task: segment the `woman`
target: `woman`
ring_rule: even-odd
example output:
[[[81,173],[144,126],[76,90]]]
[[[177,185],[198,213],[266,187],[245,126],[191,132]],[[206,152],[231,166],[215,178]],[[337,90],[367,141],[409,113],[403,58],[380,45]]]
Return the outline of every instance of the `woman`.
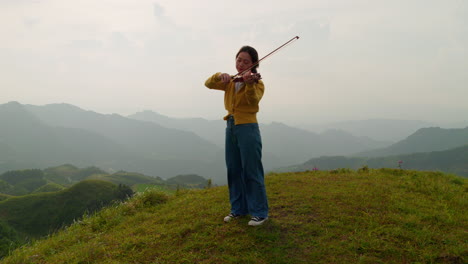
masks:
[[[257,73],[258,52],[250,46],[243,46],[236,55],[236,68],[239,73],[246,71],[242,76],[243,82],[235,82],[228,73],[217,73],[211,76],[205,83],[207,88],[225,91],[224,102],[228,113],[224,118],[227,122],[225,145],[225,154],[231,211],[229,215],[224,218],[224,222],[229,222],[241,216],[250,215],[251,219],[248,224],[252,226],[262,225],[268,218],[268,204],[264,181],[264,172],[261,159],[262,155],[262,142],[256,115],[259,110],[259,104],[264,92],[264,84]]]

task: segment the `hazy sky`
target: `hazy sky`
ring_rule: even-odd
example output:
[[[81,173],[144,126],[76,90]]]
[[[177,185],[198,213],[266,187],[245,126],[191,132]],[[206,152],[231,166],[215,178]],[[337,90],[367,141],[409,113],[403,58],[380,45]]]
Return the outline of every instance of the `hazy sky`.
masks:
[[[126,115],[145,110],[153,110],[172,117],[203,117],[209,119],[221,118],[225,113],[223,105],[223,93],[205,88],[204,83],[207,77],[216,72],[235,73],[235,55],[241,46],[250,45],[258,49],[260,58],[296,35],[300,36],[299,40],[263,62],[259,69],[266,86],[259,117],[262,122],[309,123],[376,118],[411,119],[440,122],[468,120],[468,0],[332,0],[246,1],[139,0],[0,0],[0,104],[15,100],[25,104],[43,105],[53,103],[67,103],[101,113],[117,113]]]

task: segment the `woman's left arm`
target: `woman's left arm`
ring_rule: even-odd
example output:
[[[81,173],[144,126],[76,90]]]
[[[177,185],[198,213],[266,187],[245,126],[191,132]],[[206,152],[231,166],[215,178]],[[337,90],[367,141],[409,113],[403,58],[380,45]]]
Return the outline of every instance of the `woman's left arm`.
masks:
[[[255,82],[245,83],[246,94],[249,100],[248,100],[250,104],[255,103],[256,105],[260,101],[263,96],[264,92],[264,85],[263,81],[259,80]]]

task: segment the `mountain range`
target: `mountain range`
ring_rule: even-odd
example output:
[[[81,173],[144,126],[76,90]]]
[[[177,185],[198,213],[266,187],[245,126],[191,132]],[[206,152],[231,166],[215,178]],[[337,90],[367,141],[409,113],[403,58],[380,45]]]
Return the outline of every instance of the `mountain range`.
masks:
[[[0,172],[13,169],[32,168],[43,168],[65,164],[73,164],[80,167],[96,166],[110,172],[122,170],[131,171],[137,171],[147,175],[160,176],[166,178],[183,174],[194,173],[208,177],[213,177],[222,172],[222,166],[214,166],[210,163],[215,161],[222,149],[190,132],[166,128],[150,122],[143,122],[116,115],[105,115],[83,110],[70,105],[60,104],[41,107],[20,104],[15,102],[0,105],[0,123],[5,129],[0,130],[0,144],[4,146],[0,150]]]
[[[408,120],[386,119],[369,119],[365,120],[355,120],[317,124],[313,125],[302,125],[305,129],[313,131],[324,131],[330,129],[337,129],[349,132],[354,135],[364,136],[381,141],[390,141],[394,143],[404,139],[418,130],[422,128],[440,126],[436,123],[417,120]],[[464,123],[465,127],[468,123],[468,120]]]
[[[208,120],[200,118],[189,118],[181,119],[167,117],[151,111],[143,111],[126,117],[116,114],[102,114],[85,110],[69,104],[53,104],[42,106],[24,105],[14,101],[0,106],[0,173],[9,170],[29,168],[44,168],[66,164],[73,164],[80,167],[96,166],[110,172],[115,172],[121,170],[138,172],[157,177],[167,178],[179,175],[195,174],[212,179],[215,184],[225,184],[224,150],[223,146],[225,123],[221,120]],[[343,130],[332,129],[319,133],[289,126],[282,123],[274,122],[269,124],[260,124],[263,143],[263,158],[265,171],[301,163],[324,155],[331,156],[342,155],[346,156],[365,153],[376,155],[380,153],[396,153],[387,149],[397,148],[398,144],[408,146],[407,142],[393,144],[389,141],[379,141],[368,137],[356,136]],[[419,131],[408,137],[415,142],[419,138],[424,137],[435,128]],[[465,138],[466,130],[462,130],[459,137],[451,143],[449,147],[462,146]],[[433,139],[442,142],[451,142],[452,134],[448,133]],[[430,151],[442,150],[439,146],[431,145],[424,141],[420,142],[426,146],[425,150]],[[410,153],[419,148],[412,146],[405,149]],[[442,134],[449,130],[437,128]]]
[[[403,140],[400,141],[387,147],[359,153],[355,154],[355,156],[371,157],[386,156],[415,153],[447,150],[468,144],[468,127],[464,128],[459,128],[445,129],[437,127],[431,127],[427,128],[421,128]]]
[[[314,157],[322,155],[349,155],[357,152],[361,149],[367,150],[386,146],[391,144],[391,142],[385,141],[377,141],[367,137],[363,137],[355,136],[348,132],[342,130],[332,129],[327,130],[321,133],[317,133],[298,128],[292,127],[282,123],[277,122],[273,122],[269,124],[260,124],[265,159],[264,160],[265,166],[268,168],[280,165],[287,165],[307,160],[310,157]],[[142,111],[129,116],[128,117],[136,120],[152,122],[166,127],[190,131],[221,147],[224,147],[224,136],[225,122],[222,120],[207,120],[200,118],[172,118],[150,111]]]
[[[280,168],[278,168],[274,171],[281,172],[313,171],[318,170],[333,170],[350,169],[354,170],[366,168],[398,168],[408,170],[438,171],[455,174],[461,176],[468,177],[468,143],[467,145],[443,151],[436,151],[407,154],[403,154],[381,157],[363,157],[325,156],[311,159],[301,164]]]

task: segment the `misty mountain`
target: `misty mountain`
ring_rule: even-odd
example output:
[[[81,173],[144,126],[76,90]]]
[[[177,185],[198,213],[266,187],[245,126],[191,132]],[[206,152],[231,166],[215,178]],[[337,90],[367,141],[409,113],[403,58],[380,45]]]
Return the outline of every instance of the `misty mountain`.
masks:
[[[182,160],[191,160],[212,161],[220,149],[212,143],[203,139],[191,132],[167,128],[152,122],[143,122],[121,116],[117,114],[105,115],[90,111],[86,111],[74,106],[66,104],[51,104],[44,106],[26,106],[27,109],[38,118],[49,125],[53,126],[82,129],[96,133],[100,135],[105,136],[121,144],[134,152],[143,154],[154,159],[167,160],[175,159]]]
[[[134,114],[128,116],[128,118],[143,121],[147,121],[155,123],[168,128],[190,131],[207,140],[221,147],[224,147],[224,139],[225,135],[224,133],[226,125],[223,120],[209,120],[201,118],[173,118],[156,113],[157,112],[147,110],[147,111],[138,112]]]
[[[355,170],[367,166],[370,168],[398,168],[416,170],[435,171],[442,171],[448,173],[453,173],[461,176],[468,177],[468,145],[463,146],[442,151],[436,151],[380,157],[369,158],[359,157],[331,156],[323,156],[319,158],[311,159],[304,163],[292,166],[276,169],[277,172],[302,171],[318,169],[321,170],[333,170],[343,168],[353,169]],[[399,164],[400,160],[403,163]]]
[[[370,119],[368,120],[356,120],[336,122],[314,125],[304,125],[303,127],[313,131],[322,131],[332,129],[336,129],[345,131],[357,136],[364,136],[379,141],[385,141],[396,142],[404,139],[421,128],[432,127],[436,126],[436,124],[428,122],[416,120],[406,120],[384,119]]]
[[[75,106],[67,104],[52,104],[44,106],[26,106],[36,117],[50,125],[54,126],[84,129],[107,137],[123,145],[134,158],[119,162],[118,166],[111,167],[99,164],[95,165],[106,169],[136,171],[151,175],[167,178],[177,175],[194,173],[212,179],[217,182],[224,181],[225,175],[223,152],[221,148],[191,132],[168,128],[152,122],[144,122],[124,117],[116,114],[108,115],[101,114],[91,111],[86,111]]]
[[[0,131],[0,172],[16,169],[29,168],[44,168],[61,164],[70,163],[79,166],[97,166],[112,172],[120,170],[135,171],[140,171],[145,174],[163,177],[170,177],[182,174],[195,173],[219,182],[216,178],[224,180],[225,176],[223,159],[219,162],[217,155],[221,150],[212,143],[206,141],[192,133],[178,130],[164,128],[153,123],[136,121],[116,115],[102,115],[89,111],[85,111],[71,105],[51,105],[42,107],[22,105],[16,102],[0,105],[0,123],[3,127]]]
[[[277,122],[273,122],[270,124],[260,124],[263,146],[264,164],[267,169],[276,166],[283,166],[304,161],[312,157],[317,157],[321,155],[348,155],[359,151],[388,146],[389,142],[379,142],[366,137],[356,137],[349,133],[339,130],[328,130],[320,134],[301,129],[296,128]],[[200,118],[172,118],[150,111],[142,111],[128,117],[143,121],[150,121],[166,127],[182,129],[186,129],[220,146],[224,147],[224,133],[226,125],[224,120],[208,120]]]
[[[167,178],[179,175],[196,174],[211,179],[218,184],[225,184],[224,138],[225,122],[221,120],[212,121],[199,118],[178,119],[166,117],[150,111],[141,112],[127,118],[116,114],[107,115],[85,110],[69,104],[53,104],[44,106],[22,105],[16,102],[0,105],[0,122],[4,128],[0,132],[0,172],[13,169],[32,168],[44,168],[68,163],[83,167],[96,166],[110,172],[122,170],[129,171],[137,171],[149,175]],[[320,133],[316,133],[274,122],[269,124],[260,124],[263,142],[263,160],[265,170],[297,164],[313,158],[328,155],[349,155],[388,146],[388,142],[375,141],[367,137],[358,137],[342,130],[330,130]],[[408,151],[420,151],[421,149],[408,145]]]
[[[262,124],[261,128],[264,145],[264,151],[268,153],[274,153],[287,163],[292,164],[304,161],[309,158],[318,157],[324,155],[348,155],[354,153],[358,149],[371,149],[376,146],[387,146],[386,142],[378,142],[365,137],[358,137],[346,132],[338,130],[329,130],[322,133],[314,133],[309,131],[288,126],[277,122],[273,122],[268,125]]]
[[[405,139],[385,148],[368,151],[355,154],[354,156],[369,157],[387,156],[394,155],[422,152],[440,151],[462,146],[468,144],[468,127],[464,128],[445,129],[437,127],[433,127],[429,128],[424,128],[420,129]]]
[[[116,142],[105,137],[88,131],[82,130],[48,126],[28,111],[19,103],[13,102],[4,105],[0,105],[0,123],[2,128],[0,131],[0,144],[3,145],[0,151],[1,160],[0,165],[15,164],[22,167],[28,164],[27,168],[71,162],[80,165],[89,164],[98,161],[105,164],[110,161],[105,158],[110,157],[119,160],[128,158],[130,157],[120,154],[125,153],[125,149]]]

